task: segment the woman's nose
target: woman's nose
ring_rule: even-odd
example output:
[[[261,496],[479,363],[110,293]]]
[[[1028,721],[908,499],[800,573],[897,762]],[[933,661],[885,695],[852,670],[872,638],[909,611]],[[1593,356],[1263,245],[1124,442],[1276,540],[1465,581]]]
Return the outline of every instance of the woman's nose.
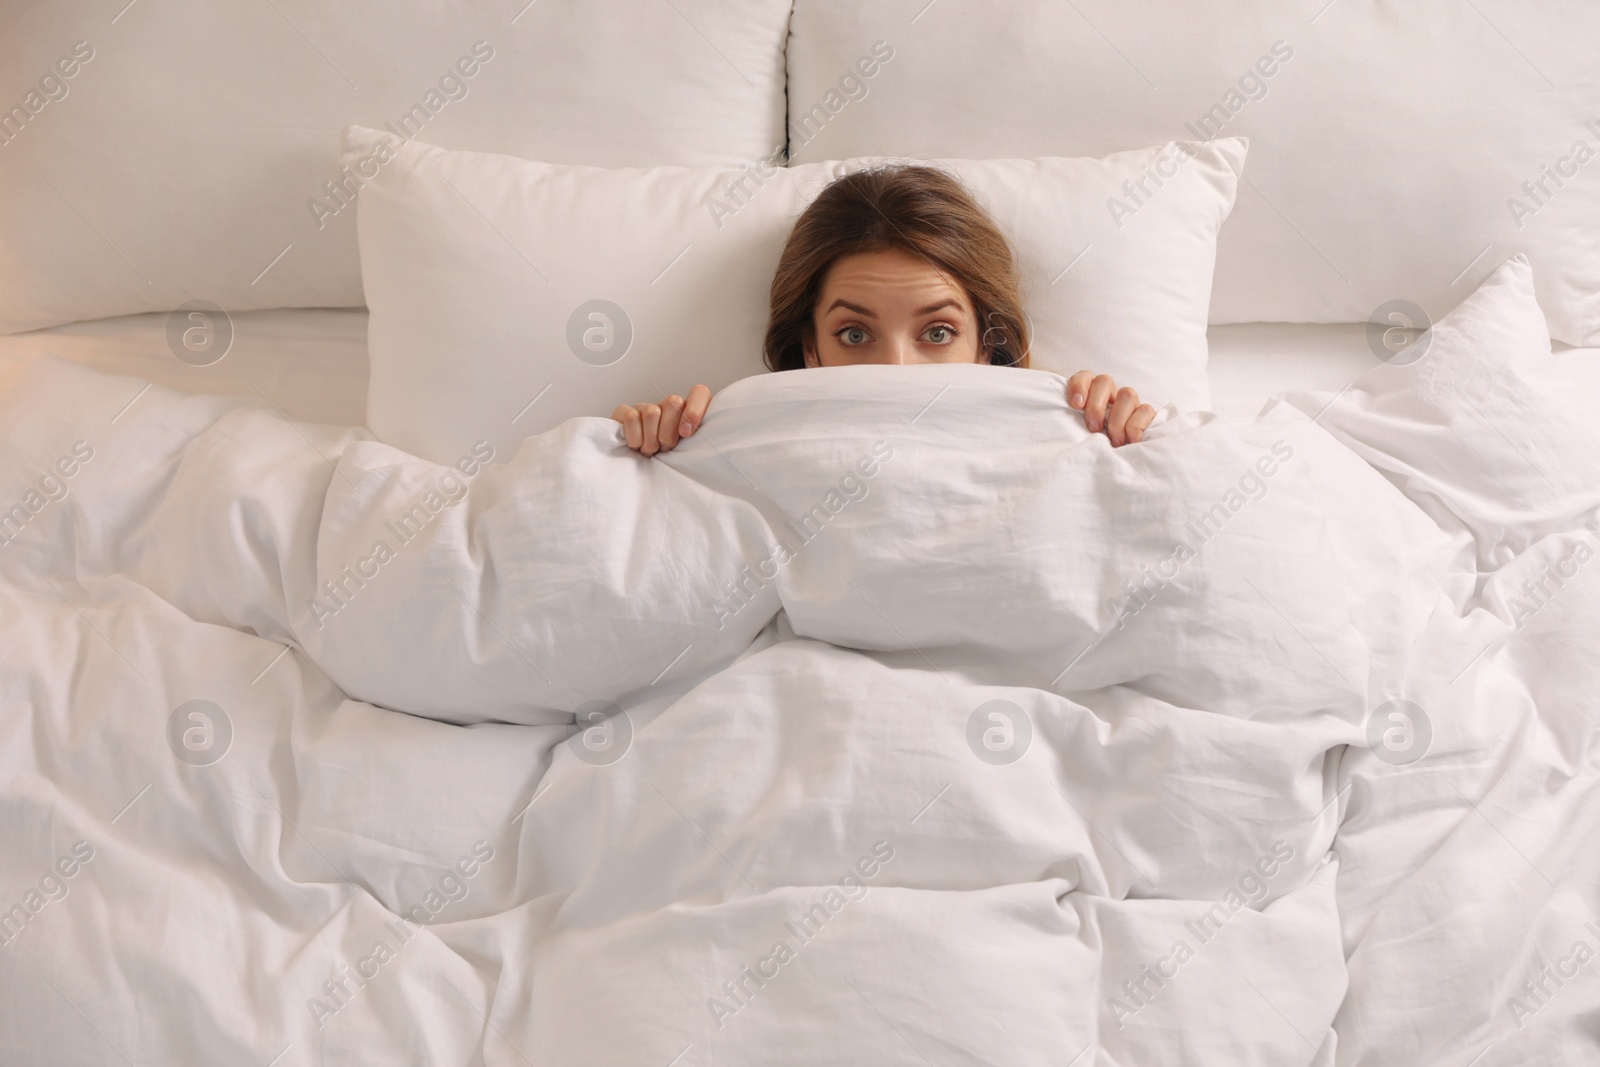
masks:
[[[884,357],[884,362],[893,365],[904,365],[916,361],[913,346],[909,339],[897,336],[890,339],[889,343],[885,346]]]

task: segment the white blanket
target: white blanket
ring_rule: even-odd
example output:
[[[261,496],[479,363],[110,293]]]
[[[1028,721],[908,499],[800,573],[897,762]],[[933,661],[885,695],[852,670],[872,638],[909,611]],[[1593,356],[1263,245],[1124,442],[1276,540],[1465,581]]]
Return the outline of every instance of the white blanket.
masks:
[[[466,441],[455,469],[422,462],[351,431],[287,423],[267,406],[187,396],[40,359],[0,399],[1,602],[0,856],[5,857],[0,1046],[22,1063],[143,1062],[605,1064],[1343,1062],[1358,1035],[1334,1028],[1348,980],[1333,841],[1350,798],[1344,745],[1365,746],[1368,710],[1415,668],[1417,644],[1468,596],[1450,566],[1464,552],[1304,416],[1282,406],[1246,424],[1179,416],[1121,451],[1085,431],[1054,375],[986,367],[854,368],[752,378],[719,395],[701,434],[653,461],[628,453],[608,420],[575,420],[503,457]]]

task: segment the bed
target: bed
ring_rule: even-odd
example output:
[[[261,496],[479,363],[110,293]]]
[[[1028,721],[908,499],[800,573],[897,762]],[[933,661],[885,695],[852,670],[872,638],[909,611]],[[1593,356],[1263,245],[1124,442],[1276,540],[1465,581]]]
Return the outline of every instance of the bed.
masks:
[[[1555,1064],[1600,1062],[1600,563],[1600,195],[1573,139],[1597,142],[1593,13],[1368,4],[1083,6],[762,0],[732,12],[712,5],[273,6],[255,13],[40,7],[0,51],[0,68],[43,71],[5,134],[0,224],[0,953],[0,1062],[600,1064]],[[905,159],[934,161],[966,182],[1017,247],[1035,368],[864,366],[758,374],[767,285],[792,219],[838,175]],[[717,390],[702,432],[652,460],[628,451],[608,410],[689,382]],[[1145,442],[1115,450],[1061,402],[1065,373],[1106,369],[1162,408]],[[184,56],[206,122],[183,128],[146,117],[168,87],[149,58]],[[947,77],[973,50],[986,79]]]

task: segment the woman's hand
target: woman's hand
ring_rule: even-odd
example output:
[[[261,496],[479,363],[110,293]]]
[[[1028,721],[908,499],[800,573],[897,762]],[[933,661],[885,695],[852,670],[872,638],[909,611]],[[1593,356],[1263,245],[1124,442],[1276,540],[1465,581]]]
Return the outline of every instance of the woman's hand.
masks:
[[[658,403],[622,404],[615,409],[611,417],[623,425],[627,447],[647,456],[673,449],[680,439],[692,436],[699,428],[712,396],[707,386],[696,384],[686,398],[675,395],[669,396]]]
[[[1083,411],[1087,428],[1092,432],[1104,431],[1114,446],[1140,441],[1157,412],[1149,404],[1141,404],[1137,392],[1129,386],[1118,389],[1112,377],[1085,370],[1072,375],[1067,384],[1068,401],[1072,408]]]

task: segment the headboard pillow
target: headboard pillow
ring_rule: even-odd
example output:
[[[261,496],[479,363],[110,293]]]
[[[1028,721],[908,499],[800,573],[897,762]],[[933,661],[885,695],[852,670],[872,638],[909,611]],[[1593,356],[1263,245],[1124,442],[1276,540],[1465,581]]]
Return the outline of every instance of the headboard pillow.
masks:
[[[767,158],[784,141],[784,49],[791,0],[752,0],[732,6],[697,0],[642,4],[629,0],[585,0],[581,3],[343,0],[339,3],[107,4],[80,0],[30,0],[0,35],[0,71],[8,71],[0,113],[0,334],[83,319],[171,308],[197,298],[232,309],[363,304],[352,205],[359,181],[334,162],[340,132],[352,119],[458,148],[528,154],[553,161],[611,166],[669,163],[716,167]]]
[[[1219,243],[1211,322],[1366,322],[1389,300],[1409,299],[1437,320],[1504,260],[1519,251],[1531,260],[1554,337],[1573,344],[1600,346],[1600,62],[1600,4],[1579,0],[1524,5],[1432,0],[1352,0],[1241,4],[1234,0],[1164,0],[1135,4],[987,0],[971,4],[914,0],[795,0],[788,57],[790,133],[794,159],[801,163],[869,152],[967,156],[1092,155],[1177,138],[1247,135],[1254,146],[1236,210]],[[870,79],[856,64],[870,60]]]
[[[811,199],[836,176],[875,160],[855,160],[794,167],[599,169],[437,148],[355,126],[346,135],[344,162],[372,175],[358,201],[361,261],[370,312],[368,424],[383,441],[449,463],[480,438],[509,453],[521,439],[577,415],[605,416],[619,403],[652,400],[702,382],[715,389],[760,371],[771,278],[793,222]],[[1232,203],[1246,145],[1236,138],[1202,145],[1171,144],[1094,159],[935,161],[960,177],[1012,238],[1020,257],[1036,367],[1067,372],[1085,368],[1111,373],[1152,400],[1197,409],[1209,407],[1205,319],[1217,233]],[[1111,221],[1102,209],[1104,198],[1137,181],[1153,192],[1136,213]]]

